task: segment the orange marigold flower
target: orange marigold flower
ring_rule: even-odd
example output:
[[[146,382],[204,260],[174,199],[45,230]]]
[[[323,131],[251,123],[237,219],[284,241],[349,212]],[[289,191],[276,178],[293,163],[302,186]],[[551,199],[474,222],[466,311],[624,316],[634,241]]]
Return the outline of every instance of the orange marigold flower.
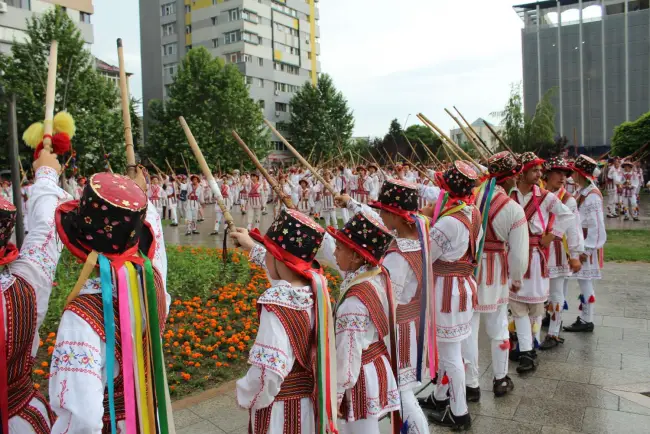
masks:
[[[235,348],[232,346],[231,345],[228,349],[229,352],[233,353],[235,352]]]
[[[47,368],[49,366],[48,362],[44,361],[41,364],[42,367]]]
[[[34,383],[33,386],[35,389],[39,389],[40,388],[40,384],[36,383]]]
[[[54,351],[54,347],[53,346],[49,346],[48,349],[48,355],[52,355],[53,351]]]

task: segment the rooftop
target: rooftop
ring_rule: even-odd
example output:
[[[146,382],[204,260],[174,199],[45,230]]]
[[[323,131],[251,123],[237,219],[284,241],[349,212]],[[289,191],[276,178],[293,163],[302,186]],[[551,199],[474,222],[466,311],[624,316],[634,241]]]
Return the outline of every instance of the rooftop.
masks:
[[[102,72],[109,75],[119,75],[119,67],[110,64],[96,57],[95,58],[95,63],[97,71]],[[127,76],[132,76],[132,73],[126,72]]]

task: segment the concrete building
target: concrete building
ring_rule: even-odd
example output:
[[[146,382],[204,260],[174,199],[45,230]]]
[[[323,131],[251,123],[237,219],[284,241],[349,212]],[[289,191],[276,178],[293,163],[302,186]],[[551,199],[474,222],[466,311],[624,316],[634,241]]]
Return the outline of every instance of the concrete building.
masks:
[[[522,54],[525,113],[532,115],[538,102],[548,89],[558,88],[553,101],[556,108],[556,132],[568,137],[572,146],[576,142],[588,152],[597,153],[611,145],[614,127],[626,121],[632,121],[650,110],[650,17],[649,0],[600,0],[594,1],[572,0],[548,0],[513,6],[525,24],[522,33]]]
[[[148,113],[146,109],[151,99],[164,99],[173,77],[186,53],[193,47],[204,46],[215,56],[222,56],[226,62],[236,64],[248,82],[251,97],[258,102],[266,118],[272,122],[289,121],[289,102],[294,93],[307,81],[316,82],[320,64],[317,57],[320,53],[317,0],[140,0],[141,48],[145,134]],[[276,150],[280,150],[284,147],[275,137]]]
[[[491,151],[495,151],[499,148],[499,144],[498,140],[485,125],[483,118],[477,118],[471,125],[482,140],[488,146]],[[459,128],[450,130],[449,136],[456,144],[469,144],[469,142],[463,131]],[[492,128],[499,134],[503,128],[489,123]]]
[[[77,24],[86,43],[89,50],[93,42],[93,27],[91,23],[91,17],[94,12],[92,0],[0,0],[0,52],[8,54],[11,50],[11,46],[15,41],[20,42],[25,42],[27,35],[27,21],[37,14],[43,13],[57,5],[62,6],[66,11],[69,17]]]

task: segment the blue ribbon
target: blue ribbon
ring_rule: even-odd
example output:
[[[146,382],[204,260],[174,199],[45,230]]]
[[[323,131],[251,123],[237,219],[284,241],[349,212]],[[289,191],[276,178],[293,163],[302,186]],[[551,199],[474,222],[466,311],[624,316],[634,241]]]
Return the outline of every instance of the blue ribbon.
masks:
[[[420,297],[420,320],[417,341],[416,381],[420,382],[422,381],[424,346],[424,340],[426,325],[427,299],[428,265],[428,256],[424,250],[427,246],[425,237],[430,236],[426,231],[426,223],[421,220],[419,216],[414,216],[414,219],[418,234],[419,241],[422,248],[422,265],[423,273],[422,280],[423,286]],[[405,420],[404,424],[408,426]]]
[[[106,341],[106,358],[105,362],[109,404],[109,409],[111,425],[111,433],[116,434],[116,421],[114,397],[114,376],[115,354],[115,328],[113,302],[113,289],[111,263],[106,257],[100,254],[97,258],[99,259],[101,288],[104,316],[104,322]]]

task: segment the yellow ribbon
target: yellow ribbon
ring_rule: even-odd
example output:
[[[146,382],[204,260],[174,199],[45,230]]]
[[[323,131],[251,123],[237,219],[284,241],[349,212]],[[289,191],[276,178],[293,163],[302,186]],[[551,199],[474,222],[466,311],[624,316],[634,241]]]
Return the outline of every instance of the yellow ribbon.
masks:
[[[66,306],[70,304],[79,294],[83,286],[89,278],[95,267],[97,263],[98,257],[98,253],[94,250],[88,254],[87,259],[84,265],[77,281],[75,285],[66,300]]]
[[[442,217],[451,215],[467,207],[467,204],[463,203],[462,203],[446,211],[442,214]]]
[[[381,269],[379,267],[375,267],[371,269],[360,274],[353,279],[349,284],[345,291],[340,294],[339,302],[344,299],[344,297],[348,290],[361,281],[369,279],[381,273]]]

